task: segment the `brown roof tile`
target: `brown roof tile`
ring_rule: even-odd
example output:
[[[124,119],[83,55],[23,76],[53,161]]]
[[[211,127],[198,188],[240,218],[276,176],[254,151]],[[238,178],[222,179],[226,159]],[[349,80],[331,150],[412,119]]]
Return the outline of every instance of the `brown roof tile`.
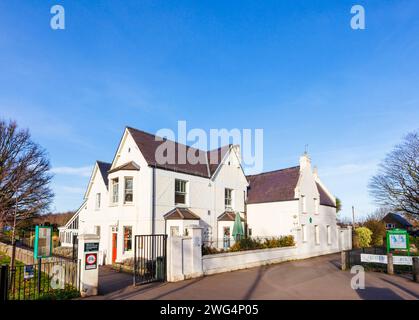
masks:
[[[217,163],[208,165],[210,154],[216,152],[225,154],[225,149],[226,147],[228,152],[228,145],[212,151],[205,151],[188,146],[180,143],[165,139],[143,131],[129,127],[127,127],[134,140],[145,158],[149,166],[153,166],[162,169],[190,174],[205,177],[210,177],[219,165],[222,159],[218,157]],[[172,147],[175,152],[174,163],[168,163],[162,164],[157,162],[155,158],[156,151],[159,146],[166,142],[170,148]],[[196,163],[191,163],[186,159],[185,163],[180,163],[178,155],[180,151],[184,150],[188,153],[193,153],[203,160]]]
[[[164,215],[164,219],[167,220],[200,220],[199,216],[198,216],[190,210],[187,208],[183,208],[177,207],[175,208]]]
[[[231,211],[226,211],[219,216],[218,216],[217,220],[220,221],[235,221],[236,215],[236,213]],[[245,221],[244,220],[241,216],[241,221]]]
[[[295,200],[295,189],[299,178],[300,166],[293,167],[264,173],[247,176],[249,182],[248,197],[248,204],[269,202],[284,201]]]
[[[133,161],[131,161],[126,163],[114,168],[114,169],[108,171],[108,173],[110,173],[122,170],[140,170],[140,166]]]

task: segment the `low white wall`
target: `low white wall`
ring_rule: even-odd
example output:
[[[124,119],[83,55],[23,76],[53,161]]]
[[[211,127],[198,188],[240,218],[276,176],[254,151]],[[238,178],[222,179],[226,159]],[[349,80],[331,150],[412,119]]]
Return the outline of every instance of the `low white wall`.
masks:
[[[316,256],[334,253],[338,252],[338,250],[332,248],[329,250],[314,252],[305,252],[296,246],[288,247],[252,250],[236,252],[217,254],[207,255],[203,256],[203,271],[204,275],[207,275],[255,267],[263,265],[278,263],[286,261],[302,259],[308,258]]]
[[[192,229],[191,237],[169,237],[168,246],[168,281],[178,281],[201,276],[255,267],[263,265],[278,263],[286,261],[304,259],[317,256],[340,252],[342,250],[350,250],[352,246],[351,236],[352,232],[351,228],[337,228],[343,243],[336,243],[329,245],[319,246],[310,246],[301,244],[290,247],[252,250],[206,255],[201,258],[200,237],[200,228]]]

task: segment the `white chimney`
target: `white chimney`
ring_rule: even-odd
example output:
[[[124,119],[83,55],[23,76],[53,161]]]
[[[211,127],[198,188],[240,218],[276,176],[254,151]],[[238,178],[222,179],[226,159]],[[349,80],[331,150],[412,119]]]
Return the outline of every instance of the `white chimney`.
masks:
[[[307,153],[304,153],[300,158],[299,162],[300,164],[300,168],[303,169],[310,169],[311,165],[311,160]]]

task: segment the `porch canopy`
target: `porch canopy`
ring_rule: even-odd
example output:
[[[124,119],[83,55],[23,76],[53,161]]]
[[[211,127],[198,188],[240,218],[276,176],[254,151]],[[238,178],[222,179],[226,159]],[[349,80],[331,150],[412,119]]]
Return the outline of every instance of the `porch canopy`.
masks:
[[[200,220],[199,216],[198,216],[190,210],[187,208],[183,208],[177,207],[167,213],[163,216],[165,220]]]

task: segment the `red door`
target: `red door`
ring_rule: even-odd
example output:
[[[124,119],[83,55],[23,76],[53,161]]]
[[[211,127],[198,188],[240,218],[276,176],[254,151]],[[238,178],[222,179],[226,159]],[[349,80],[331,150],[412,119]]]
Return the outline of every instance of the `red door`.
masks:
[[[113,233],[112,236],[112,262],[113,264],[116,260],[117,254],[117,233]]]

